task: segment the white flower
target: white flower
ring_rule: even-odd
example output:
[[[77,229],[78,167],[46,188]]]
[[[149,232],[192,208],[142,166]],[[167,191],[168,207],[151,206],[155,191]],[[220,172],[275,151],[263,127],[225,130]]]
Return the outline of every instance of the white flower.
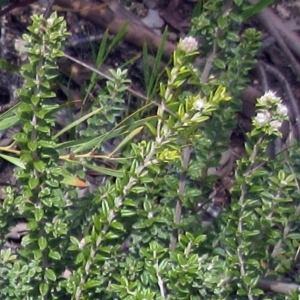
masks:
[[[275,92],[271,91],[267,91],[263,96],[259,98],[260,103],[265,105],[269,103],[279,103],[281,101],[280,97],[277,97]]]
[[[198,111],[202,111],[203,107],[204,109],[205,103],[204,99],[199,98],[199,99],[196,100],[193,105],[193,108]]]
[[[261,111],[259,112],[258,112],[254,120],[255,120],[256,123],[261,126],[264,125],[270,120],[271,116],[269,112],[267,111]]]
[[[279,103],[277,108],[277,112],[280,116],[285,117],[288,115],[288,108],[283,104]]]
[[[278,131],[280,128],[282,124],[282,122],[278,120],[274,120],[270,122],[270,126],[276,131]]]
[[[276,93],[272,91],[268,91],[261,97],[260,98],[261,102],[265,104],[268,102],[269,98],[274,99],[272,98],[276,98]]]
[[[185,38],[179,42],[179,48],[187,53],[189,53],[197,50],[198,46],[198,42],[197,41],[194,37],[190,36]]]

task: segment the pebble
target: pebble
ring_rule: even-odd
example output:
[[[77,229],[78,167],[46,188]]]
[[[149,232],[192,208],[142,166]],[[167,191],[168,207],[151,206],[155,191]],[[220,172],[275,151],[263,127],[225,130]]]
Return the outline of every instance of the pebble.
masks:
[[[164,20],[159,16],[159,14],[158,10],[150,9],[149,9],[146,17],[141,19],[142,22],[148,27],[154,29],[160,29],[162,28],[164,24]]]

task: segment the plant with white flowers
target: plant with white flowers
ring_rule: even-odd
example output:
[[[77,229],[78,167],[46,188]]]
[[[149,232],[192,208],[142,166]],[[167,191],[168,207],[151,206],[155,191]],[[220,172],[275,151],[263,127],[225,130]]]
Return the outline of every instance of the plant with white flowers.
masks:
[[[288,119],[288,109],[274,92],[269,91],[257,100],[257,113],[253,120],[253,129],[247,136],[247,141],[245,146],[246,154],[237,164],[235,182],[232,192],[232,204],[227,213],[222,215],[223,222],[220,243],[230,245],[223,248],[227,255],[227,266],[225,276],[231,283],[231,288],[248,299],[255,299],[261,295],[265,299],[269,299],[263,291],[274,292],[290,295],[291,299],[298,299],[297,286],[287,284],[285,289],[274,289],[274,285],[281,284],[272,280],[279,280],[283,277],[292,276],[297,264],[294,259],[298,256],[298,250],[293,243],[293,239],[298,237],[299,223],[298,219],[300,206],[299,196],[300,190],[294,167],[291,163],[299,153],[298,148],[291,148],[277,154],[272,161],[267,156],[267,149],[274,140],[281,137],[280,129],[283,121]],[[270,299],[281,299],[281,296],[270,293]],[[238,278],[233,274],[239,274]]]
[[[272,132],[277,135],[280,135],[279,129],[280,129],[283,121],[288,119],[288,111],[287,107],[283,104],[281,98],[277,97],[275,93],[271,91],[267,91],[261,98],[257,99],[257,114],[252,123],[258,127],[263,127],[260,129],[269,134]]]
[[[179,49],[183,51],[188,54],[188,53],[192,53],[196,51],[197,51],[198,47],[198,43],[195,37],[189,36],[181,40],[180,41],[178,46],[178,50]]]
[[[19,93],[20,103],[13,115],[21,124],[22,131],[14,136],[18,148],[5,148],[19,168],[16,172],[21,190],[6,189],[7,196],[0,208],[0,236],[4,240],[11,218],[26,220],[28,233],[24,237],[18,254],[2,249],[0,255],[0,299],[220,299],[284,299],[279,294],[263,292],[262,282],[287,277],[297,281],[299,276],[294,274],[298,262],[299,218],[300,205],[298,175],[294,168],[299,168],[299,149],[292,148],[271,160],[266,154],[266,149],[280,134],[282,122],[287,119],[288,109],[274,92],[268,92],[257,100],[257,114],[253,119],[253,130],[245,135],[245,151],[237,161],[230,159],[225,166],[232,168],[226,179],[208,173],[209,168],[218,166],[221,153],[228,149],[230,142],[228,133],[237,126],[235,115],[241,104],[238,100],[238,94],[245,85],[247,72],[254,64],[253,57],[259,46],[259,36],[255,30],[249,29],[239,36],[242,1],[230,1],[230,14],[224,14],[224,0],[206,0],[201,14],[193,19],[191,33],[180,41],[163,78],[158,75],[163,46],[159,49],[153,69],[144,58],[145,103],[130,113],[125,110],[130,83],[127,70],[111,70],[112,77],[98,94],[86,116],[73,122],[58,133],[53,134],[55,114],[61,107],[51,103],[57,70],[56,60],[61,54],[62,39],[67,35],[64,20],[53,14],[48,21],[36,16],[26,37],[30,64],[25,64],[20,71],[26,81]],[[231,180],[232,190],[222,191],[231,194],[231,203],[212,210],[210,206],[215,188],[220,186],[221,179]],[[103,175],[103,180],[92,189],[82,190],[87,184],[87,169]],[[59,136],[70,128],[69,141],[60,141]],[[107,155],[101,154],[106,142],[111,142],[112,148]],[[99,51],[105,49],[107,40],[103,39]],[[224,172],[223,168],[217,168],[217,174]],[[86,120],[86,126],[78,126]]]

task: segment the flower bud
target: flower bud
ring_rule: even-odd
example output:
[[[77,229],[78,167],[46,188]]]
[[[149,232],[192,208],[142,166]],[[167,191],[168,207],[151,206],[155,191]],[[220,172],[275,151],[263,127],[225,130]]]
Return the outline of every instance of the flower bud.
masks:
[[[193,52],[197,50],[198,46],[198,42],[197,41],[194,37],[190,36],[189,37],[185,37],[184,39],[180,41],[178,46],[179,48],[180,49],[187,53]]]

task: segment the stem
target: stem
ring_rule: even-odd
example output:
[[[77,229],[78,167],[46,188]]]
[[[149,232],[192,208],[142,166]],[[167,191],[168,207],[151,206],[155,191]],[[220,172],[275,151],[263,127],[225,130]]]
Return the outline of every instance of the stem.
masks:
[[[186,182],[187,171],[190,159],[191,150],[191,146],[188,146],[183,150],[182,155],[183,159],[182,160],[182,168],[183,170],[180,177],[179,187],[178,194],[180,195],[184,195],[185,190]],[[181,220],[182,210],[182,203],[180,199],[180,197],[177,201],[176,206],[174,218],[174,222],[175,224],[179,224]],[[172,235],[170,245],[170,249],[171,251],[175,250],[178,239],[178,229],[174,229]]]
[[[237,229],[239,234],[237,238],[238,245],[237,250],[237,254],[240,266],[240,269],[241,279],[246,276],[245,263],[244,264],[243,245],[242,247],[243,241],[242,237],[243,229],[243,222],[242,224],[243,219],[242,214],[243,216],[244,206],[244,202],[246,194],[246,185],[247,184],[243,183],[241,191],[241,195],[239,201],[240,207],[241,205],[241,209],[239,212],[238,228]],[[243,286],[247,292],[248,298],[248,299],[253,300],[254,300],[250,291],[250,290],[247,285],[242,282]]]
[[[92,263],[103,240],[103,236],[109,231],[110,225],[117,215],[117,209],[122,206],[124,200],[127,195],[130,191],[133,186],[137,183],[137,177],[143,172],[145,168],[157,162],[153,158],[156,153],[156,151],[161,145],[169,136],[171,132],[168,132],[163,138],[157,139],[156,144],[153,145],[149,153],[145,158],[143,164],[137,168],[134,176],[130,177],[126,185],[124,186],[122,194],[118,196],[115,200],[115,209],[110,211],[107,221],[108,222],[104,227],[96,242],[95,246],[91,250],[90,255],[90,259],[86,263],[84,269],[85,275],[81,279],[80,284],[77,286],[74,299],[79,300],[81,299],[82,291],[83,291],[82,287],[87,280],[91,269]],[[105,194],[101,197],[103,198],[107,197],[107,194]]]
[[[209,77],[211,71],[213,67],[213,63],[217,55],[216,56],[217,47],[216,40],[214,40],[213,47],[211,54],[208,57],[205,64],[203,72],[202,72],[200,80],[201,84],[206,84]]]
[[[251,292],[251,288],[248,287],[243,281],[243,277],[247,276],[246,275],[245,263],[244,259],[243,250],[243,215],[245,207],[245,200],[247,193],[247,185],[244,180],[241,187],[241,194],[239,200],[240,209],[238,215],[238,219],[237,230],[239,234],[238,233],[237,240],[237,256],[239,261],[241,278],[243,287],[247,291],[248,299],[252,300],[254,299]],[[255,164],[256,158],[258,154],[259,146],[264,138],[259,138],[258,142],[255,144],[251,157],[249,158],[250,164],[250,165],[246,171],[245,174],[250,174],[253,170],[253,168]]]
[[[162,299],[166,299],[165,290],[165,286],[163,281],[159,273],[158,266],[158,260],[155,264],[156,275],[160,292]]]

